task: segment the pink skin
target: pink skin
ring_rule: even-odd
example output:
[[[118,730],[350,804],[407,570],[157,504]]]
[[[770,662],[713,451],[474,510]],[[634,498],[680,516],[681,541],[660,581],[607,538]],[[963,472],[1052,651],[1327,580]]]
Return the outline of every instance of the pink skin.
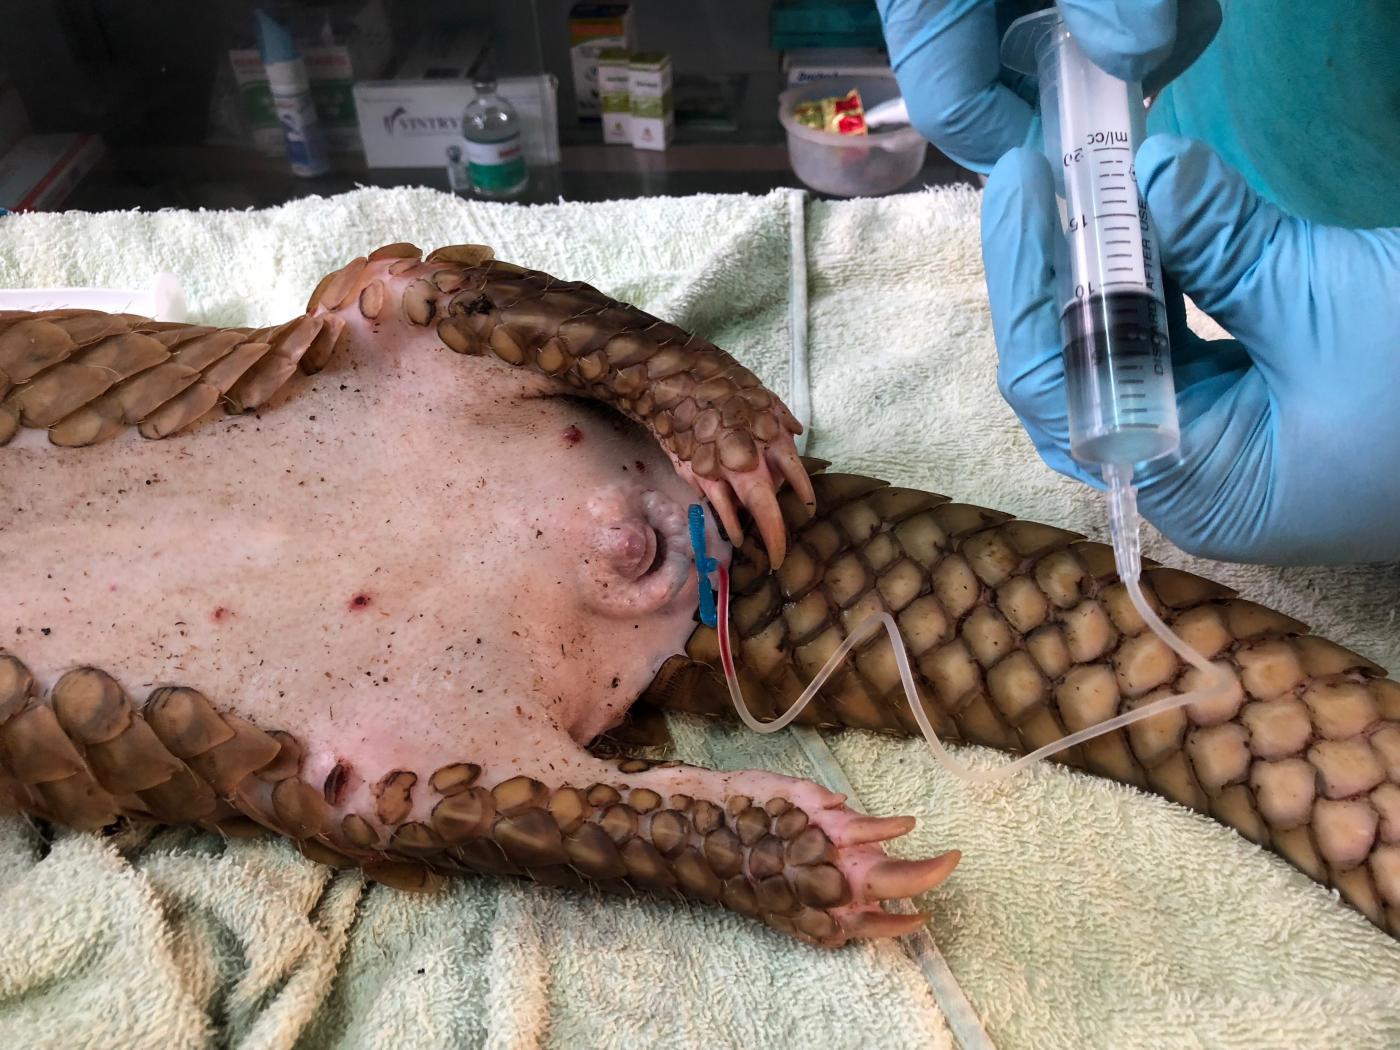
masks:
[[[694,562],[690,550],[687,517],[678,503],[652,489],[618,485],[598,492],[587,503],[587,511],[597,523],[592,536],[592,557],[583,557],[580,569],[590,607],[601,614],[619,616],[668,605],[683,592],[695,593]],[[720,542],[711,529],[710,542],[720,548],[726,564],[730,555],[728,545]]]
[[[224,710],[299,738],[306,748],[302,776],[315,785],[332,775],[338,810],[374,813],[372,785],[391,769],[411,769],[424,781],[439,766],[467,760],[484,766],[483,787],[523,774],[550,784],[617,783],[618,771],[579,746],[619,723],[634,699],[693,632],[697,593],[685,513],[697,494],[650,436],[563,398],[553,381],[488,360],[465,359],[444,349],[429,330],[364,320],[352,306],[342,312],[353,328],[349,349],[318,376],[297,378],[259,415],[228,419],[219,414],[176,438],[147,442],[131,432],[95,448],[68,450],[48,446],[41,432],[23,432],[0,458],[0,488],[23,513],[23,528],[0,525],[0,594],[20,597],[0,605],[0,634],[46,689],[76,663],[105,668],[140,702],[158,684],[192,684]],[[906,832],[912,821],[859,817],[821,786],[760,771],[720,772],[676,766],[627,776],[630,784],[707,798],[786,796],[830,836],[859,898],[844,910],[852,936],[878,936],[909,929],[908,917],[886,915],[873,901],[921,892],[944,878],[957,855],[921,862],[889,861],[876,843]],[[754,471],[700,487],[713,494],[730,484],[748,506],[773,499],[768,460]],[[709,552],[726,564],[731,552],[710,522]],[[717,509],[730,518],[733,504],[720,494]]]

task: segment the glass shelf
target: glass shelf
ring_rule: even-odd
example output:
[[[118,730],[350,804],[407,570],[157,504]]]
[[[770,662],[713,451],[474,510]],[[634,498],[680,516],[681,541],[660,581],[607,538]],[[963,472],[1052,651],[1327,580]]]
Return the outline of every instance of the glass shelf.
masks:
[[[283,159],[268,157],[245,147],[130,147],[108,155],[76,188],[62,206],[80,210],[269,207],[304,196],[337,194],[363,186],[422,186],[444,191],[449,190],[445,169],[370,169],[360,157],[344,156],[337,171],[313,180],[292,175]],[[665,152],[649,153],[614,146],[592,145],[563,146],[561,165],[532,168],[530,187],[517,199],[523,203],[545,203],[704,193],[765,193],[777,187],[803,187],[788,165],[785,144],[679,144]],[[924,168],[906,189],[971,181],[971,175],[931,149]]]
[[[362,153],[341,153],[331,174],[311,180],[292,176],[284,157],[255,148],[230,53],[252,46],[252,0],[143,0],[139,5],[109,0],[28,0],[0,40],[0,138],[4,133],[5,79],[22,99],[33,133],[84,132],[101,136],[105,154],[57,206],[84,210],[266,207],[311,194],[330,195],[363,185],[448,187],[445,168],[369,168]],[[551,73],[557,81],[559,163],[532,167],[531,185],[519,200],[528,203],[702,193],[759,193],[800,183],[790,169],[775,102],[784,82],[779,54],[769,47],[769,3],[762,0],[701,0],[687,5],[632,0],[633,36],[638,46],[672,53],[676,80],[677,138],[664,153],[603,144],[599,124],[582,122],[576,114],[567,22],[573,0],[264,0],[276,11],[299,12],[305,24],[331,23],[338,34],[357,24],[375,70],[356,70],[356,80],[390,75],[453,26],[491,41],[492,60],[500,77]],[[970,181],[975,178],[930,148],[924,169],[906,188]],[[383,10],[370,30],[362,12],[377,5]]]

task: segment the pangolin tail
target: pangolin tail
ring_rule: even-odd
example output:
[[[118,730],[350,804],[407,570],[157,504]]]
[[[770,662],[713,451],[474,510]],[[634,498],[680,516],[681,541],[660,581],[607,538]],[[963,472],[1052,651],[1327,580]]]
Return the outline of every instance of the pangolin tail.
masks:
[[[776,572],[753,542],[735,551],[730,637],[743,689],[755,717],[771,719],[785,712],[849,633],[878,610],[896,617],[926,713],[940,739],[1026,753],[1119,713],[1200,685],[1201,673],[1183,663],[1145,626],[1117,577],[1111,548],[1066,531],[863,477],[817,472],[815,517],[786,493],[780,500],[790,532],[789,557]],[[1056,760],[1166,797],[1220,820],[1329,887],[1389,933],[1400,937],[1400,687],[1371,661],[1310,632],[1304,625],[1195,575],[1151,564],[1142,575],[1147,601],[1181,637],[1230,675],[1235,687],[1218,701],[1167,711],[1065,751]],[[887,636],[881,631],[859,646],[796,721],[803,724],[918,735]],[[715,630],[702,626],[659,674],[643,699],[659,706],[732,718]]]

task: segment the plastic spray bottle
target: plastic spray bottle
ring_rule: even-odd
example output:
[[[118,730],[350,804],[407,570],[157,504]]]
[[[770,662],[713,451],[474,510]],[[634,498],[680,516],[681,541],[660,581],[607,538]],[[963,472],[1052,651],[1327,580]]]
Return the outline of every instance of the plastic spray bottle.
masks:
[[[291,170],[298,176],[313,177],[325,174],[330,168],[326,145],[312,98],[304,62],[288,29],[259,8],[256,12],[260,52],[268,78],[273,104],[283,129]]]

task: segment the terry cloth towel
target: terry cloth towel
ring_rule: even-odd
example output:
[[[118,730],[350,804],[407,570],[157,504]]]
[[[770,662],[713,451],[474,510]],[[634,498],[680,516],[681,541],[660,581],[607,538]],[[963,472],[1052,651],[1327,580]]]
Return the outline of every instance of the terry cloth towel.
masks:
[[[1206,819],[1132,790],[1049,766],[996,787],[969,789],[937,768],[921,745],[856,733],[763,735],[676,717],[676,758],[728,768],[753,766],[850,784],[869,813],[913,812],[921,824],[896,850],[907,856],[958,846],[965,861],[927,900],[936,947],[883,943],[830,952],[804,946],[735,916],[702,907],[585,897],[503,880],[462,879],[434,898],[405,895],[316,867],[279,842],[229,842],[188,831],[135,832],[105,841],[60,831],[47,842],[24,820],[0,822],[0,1046],[185,1047],[1057,1047],[1388,1047],[1400,1044],[1400,948],[1283,863]],[[503,258],[589,282],[715,340],[796,405],[793,347],[805,335],[812,393],[810,453],[854,469],[1101,536],[1099,501],[1043,467],[999,396],[977,239],[978,194],[970,188],[804,207],[797,193],[520,208],[464,202],[426,190],[367,190],[255,212],[11,216],[0,223],[0,287],[139,287],[167,269],[185,279],[192,319],[221,324],[269,324],[297,313],[323,273],[383,242],[490,243]],[[1400,594],[1397,570],[1280,572],[1199,565],[1149,538],[1150,556],[1220,578],[1400,671],[1391,613]],[[983,749],[958,749],[960,760],[1003,761]]]

